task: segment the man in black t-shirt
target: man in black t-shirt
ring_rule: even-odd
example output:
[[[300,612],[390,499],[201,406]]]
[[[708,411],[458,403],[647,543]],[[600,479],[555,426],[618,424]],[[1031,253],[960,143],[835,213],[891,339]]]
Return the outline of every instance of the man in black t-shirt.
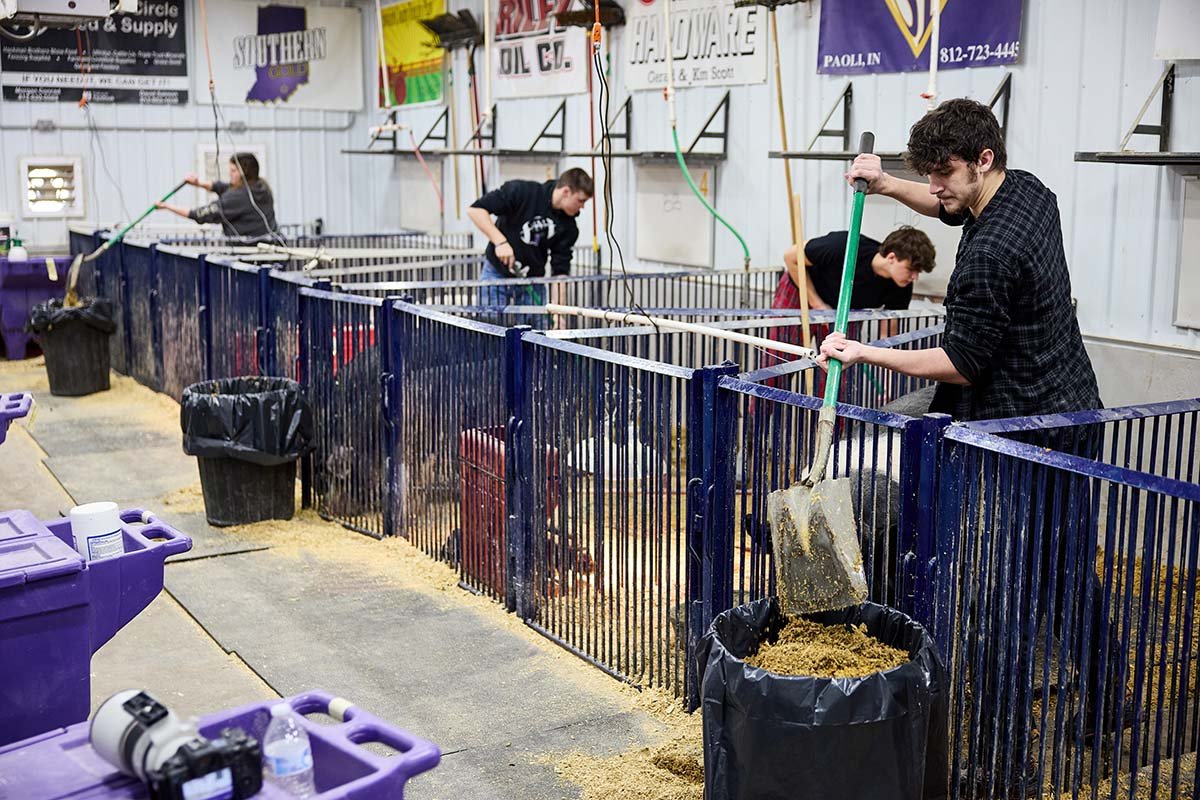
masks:
[[[480,277],[484,280],[543,277],[546,273],[546,263],[549,259],[551,275],[569,275],[574,244],[578,237],[576,218],[594,192],[592,179],[583,169],[571,168],[556,180],[543,183],[520,180],[509,181],[478,199],[468,210],[468,217],[489,240]],[[501,286],[484,287],[481,293],[484,306],[502,306],[513,304],[539,305],[545,302],[539,287],[526,286],[510,288]]]
[[[933,245],[925,233],[910,226],[903,226],[888,235],[882,243],[865,236],[860,236],[850,307],[854,309],[908,309],[912,296],[912,285],[919,273],[933,271],[936,255]],[[848,235],[847,231],[836,231],[806,242],[804,248],[805,275],[802,279],[794,244],[784,254],[785,274],[778,285],[773,308],[800,308],[799,289],[806,287],[810,309],[818,310],[835,308],[838,301]]]

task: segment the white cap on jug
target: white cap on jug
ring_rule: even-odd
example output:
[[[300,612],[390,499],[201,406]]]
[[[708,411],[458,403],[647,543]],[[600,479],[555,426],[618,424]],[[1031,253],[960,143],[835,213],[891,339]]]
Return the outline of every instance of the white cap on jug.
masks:
[[[72,508],[69,513],[72,531],[81,554],[88,558],[87,540],[113,533],[121,530],[121,522],[118,505],[114,502],[105,501],[86,504]]]

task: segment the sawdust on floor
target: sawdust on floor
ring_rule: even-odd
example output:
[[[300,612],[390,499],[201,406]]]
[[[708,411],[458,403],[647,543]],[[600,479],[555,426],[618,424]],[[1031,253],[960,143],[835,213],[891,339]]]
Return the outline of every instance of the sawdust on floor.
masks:
[[[582,800],[704,800],[704,770],[700,715],[682,715],[686,718],[673,727],[665,740],[653,746],[637,748],[605,758],[577,752],[553,759],[542,759],[552,762],[556,773],[562,781],[582,787]]]
[[[792,617],[786,624],[775,641],[762,644],[757,652],[745,659],[748,665],[782,675],[845,678],[862,677],[899,666],[909,661],[908,653],[885,644],[867,633],[865,625],[824,625],[799,617]]]
[[[35,429],[37,402],[43,399],[57,403],[64,401],[111,415],[153,424],[161,429],[179,431],[179,404],[167,395],[158,393],[140,384],[133,378],[110,371],[110,390],[79,397],[63,398],[51,397],[44,356],[24,360],[2,362],[5,383],[33,393],[35,398],[35,414],[25,422],[31,430]]]
[[[174,514],[203,513],[205,509],[201,485],[197,482],[192,484],[173,490],[162,496],[160,502],[164,510]]]

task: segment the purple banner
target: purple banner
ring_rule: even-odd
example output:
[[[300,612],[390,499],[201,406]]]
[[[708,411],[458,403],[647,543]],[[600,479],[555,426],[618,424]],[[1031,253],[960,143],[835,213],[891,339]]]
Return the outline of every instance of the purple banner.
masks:
[[[925,70],[929,68],[934,0],[838,0],[822,3],[817,73],[830,74],[886,73]],[[1013,63],[1019,57],[1022,0],[942,0],[939,33],[939,70]]]
[[[263,102],[286,101],[300,85],[309,83],[309,64],[307,60],[291,60],[296,56],[303,56],[305,52],[306,11],[304,7],[272,5],[258,8],[257,25],[257,39],[263,41],[266,47],[278,48],[279,57],[259,60],[266,65],[256,67],[257,80],[246,96],[246,102],[256,101]]]

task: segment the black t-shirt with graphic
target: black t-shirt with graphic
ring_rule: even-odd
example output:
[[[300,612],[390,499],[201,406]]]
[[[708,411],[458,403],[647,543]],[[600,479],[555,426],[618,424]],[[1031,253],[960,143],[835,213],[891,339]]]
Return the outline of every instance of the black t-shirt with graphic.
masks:
[[[880,243],[868,237],[860,235],[851,299],[851,309],[880,309],[899,310],[908,308],[912,297],[912,285],[901,287],[889,278],[878,276],[871,267],[872,260],[879,251]],[[808,241],[805,245],[805,255],[814,265],[808,269],[815,290],[830,307],[837,307],[848,236],[848,231],[836,231]]]
[[[484,209],[496,216],[496,224],[513,249],[515,261],[511,269],[505,267],[496,256],[494,244],[488,243],[485,256],[497,270],[511,277],[538,277],[546,275],[546,262],[549,257],[552,275],[569,275],[573,250],[578,237],[578,230],[575,219],[552,207],[551,201],[556,181],[541,183],[522,180],[511,180],[480,198],[472,206]]]

